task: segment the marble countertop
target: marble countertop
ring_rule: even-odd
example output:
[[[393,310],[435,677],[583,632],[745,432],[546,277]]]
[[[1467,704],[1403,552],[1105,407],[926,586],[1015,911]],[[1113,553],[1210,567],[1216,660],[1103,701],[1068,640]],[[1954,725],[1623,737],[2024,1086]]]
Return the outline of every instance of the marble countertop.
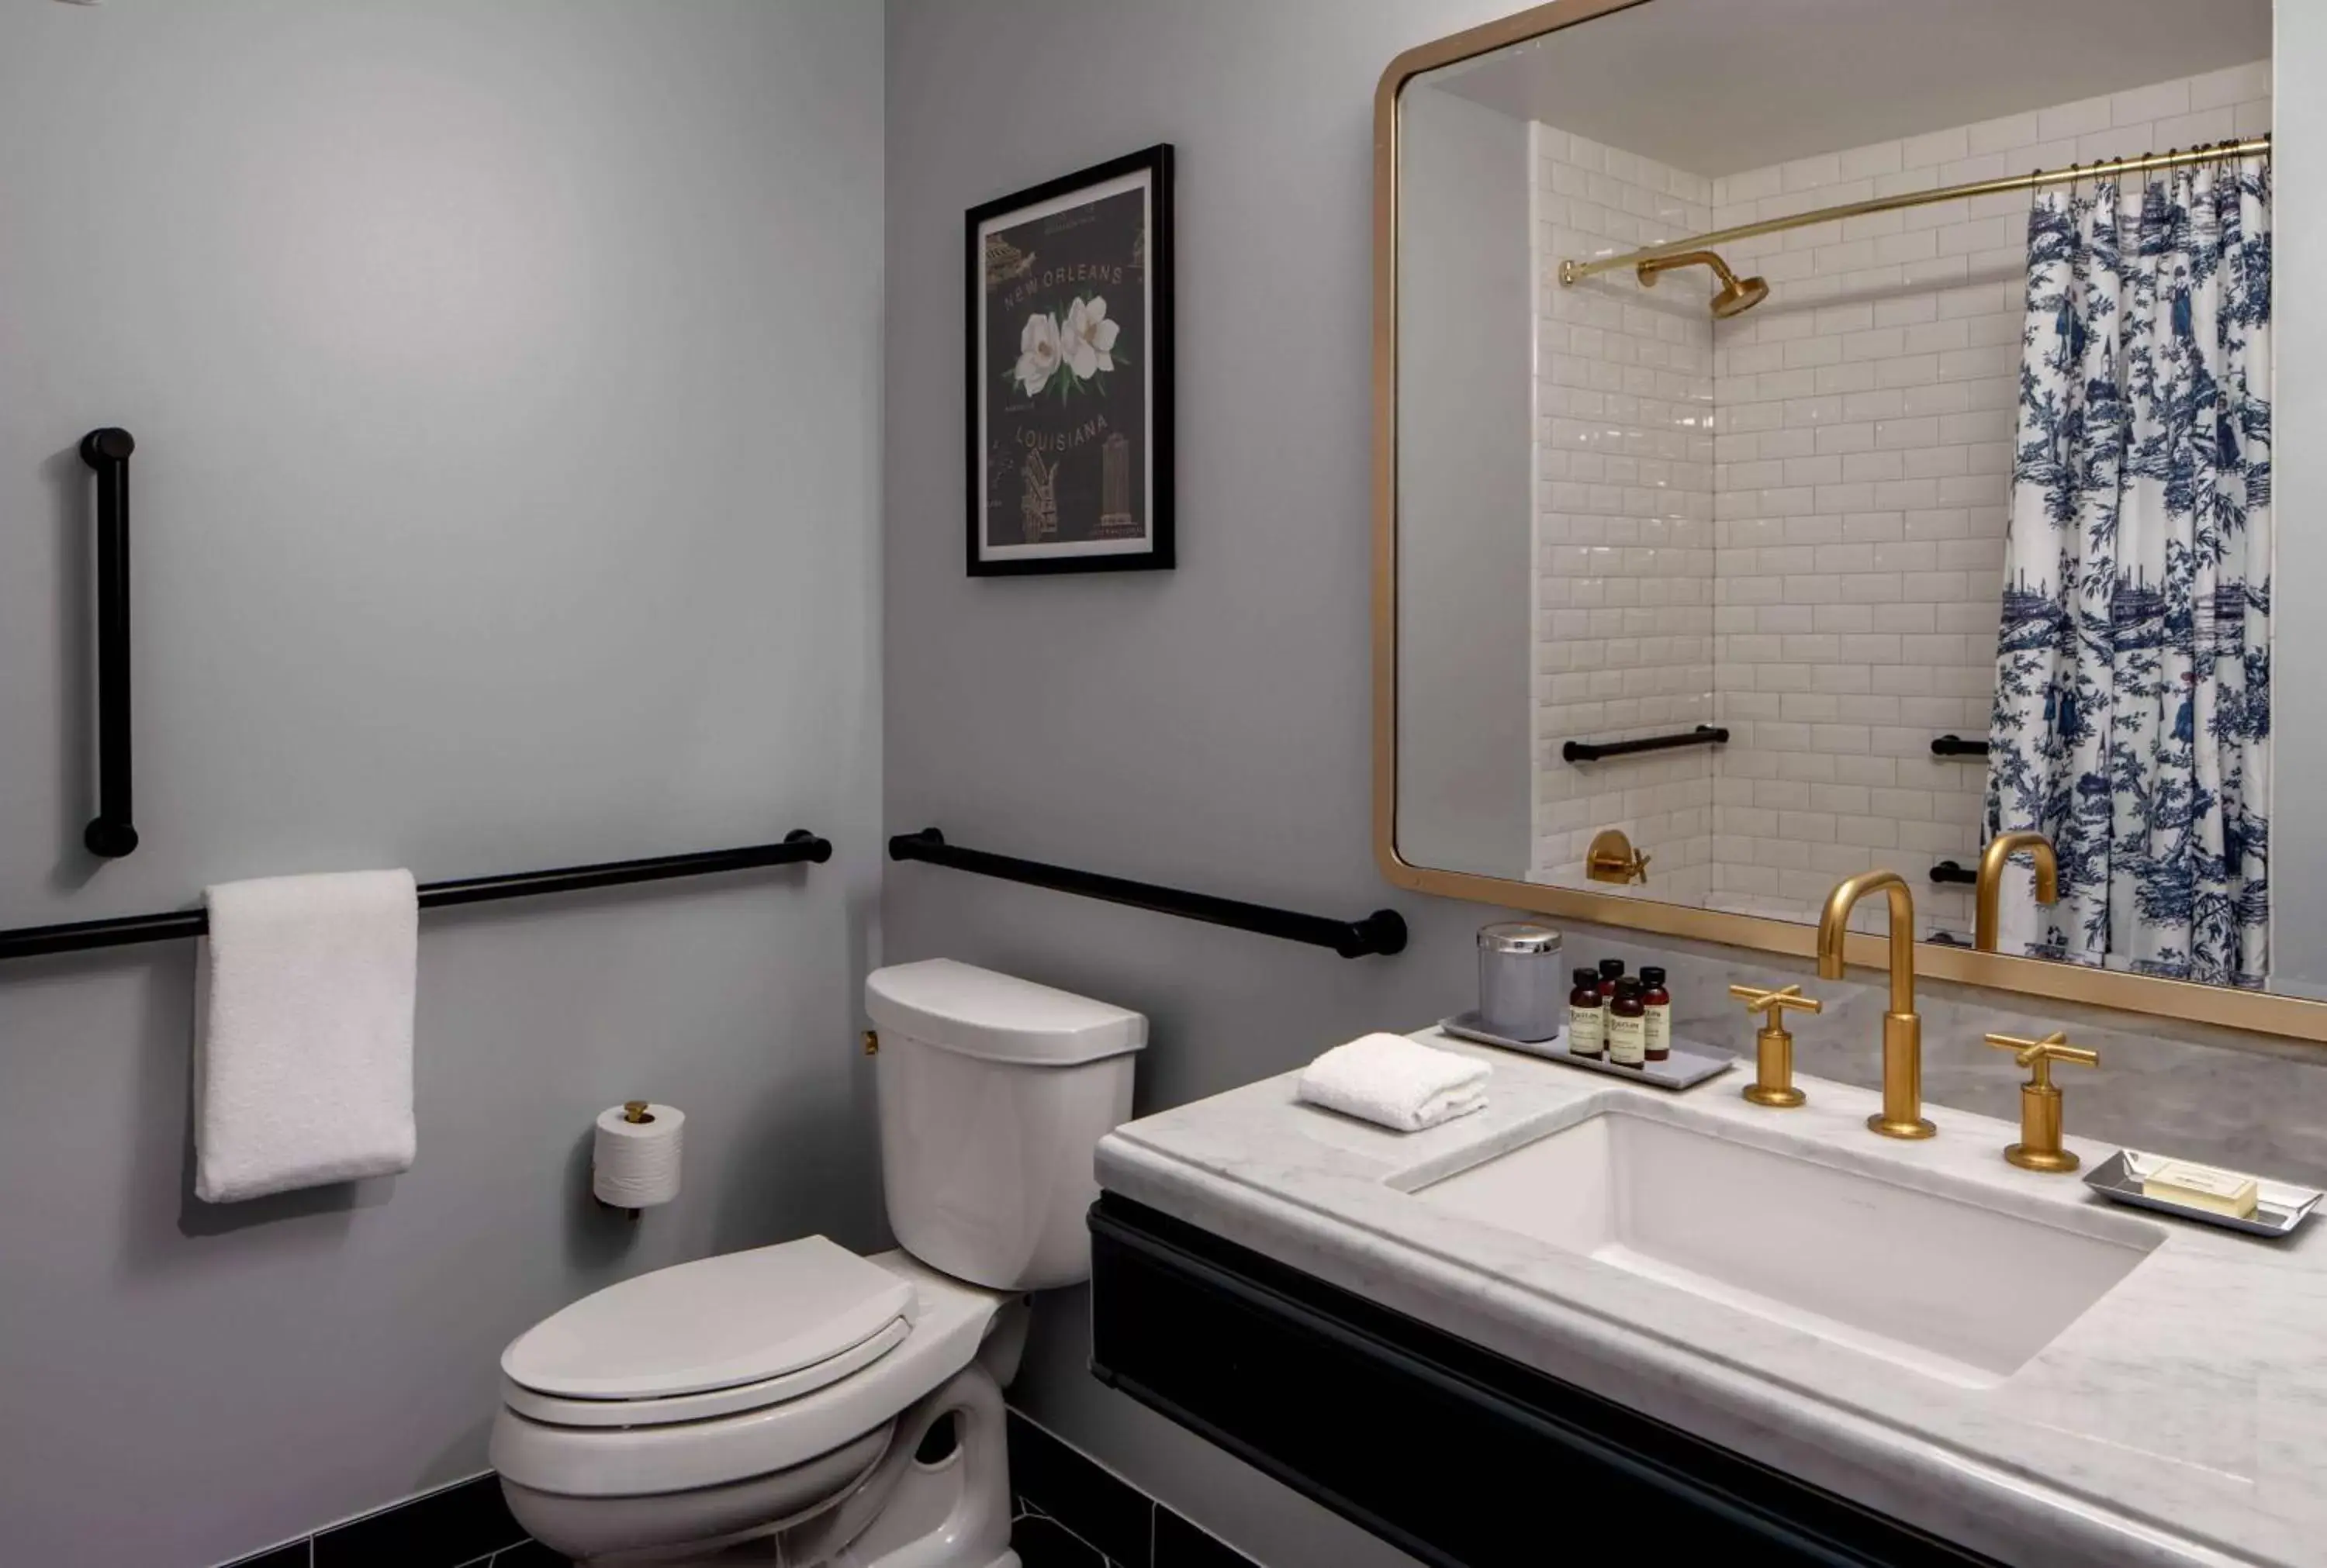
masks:
[[[2013,1563],[2127,1568],[2135,1564],[2327,1564],[2327,1220],[2314,1219],[2286,1239],[2261,1239],[2106,1203],[2074,1177],[2023,1172],[1999,1158],[2017,1125],[1927,1104],[1940,1135],[1912,1144],[1875,1138],[1863,1124],[1880,1098],[1868,1089],[1804,1077],[1808,1106],[1778,1113],[1743,1101],[1740,1069],[1677,1097],[1445,1036],[1433,1028],[1415,1038],[1493,1063],[1488,1108],[1428,1131],[1401,1135],[1297,1103],[1290,1073],[1125,1125],[1098,1147],[1101,1186],[1949,1539]],[[2115,1288],[2017,1370],[1988,1386],[1966,1386],[1422,1200],[1410,1189],[1527,1143],[1612,1103],[1653,1110],[1659,1101],[1724,1125],[1742,1140],[2088,1232],[2135,1226],[2159,1243]],[[2113,1147],[2070,1137],[2089,1167]]]

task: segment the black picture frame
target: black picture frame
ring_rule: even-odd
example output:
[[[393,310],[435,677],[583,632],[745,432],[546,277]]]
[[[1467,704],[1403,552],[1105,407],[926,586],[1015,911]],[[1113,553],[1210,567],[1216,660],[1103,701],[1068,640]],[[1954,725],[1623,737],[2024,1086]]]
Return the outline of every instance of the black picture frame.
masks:
[[[1171,569],[1175,566],[1173,146],[1161,144],[970,208],[965,221],[966,565],[972,577]],[[1119,199],[1138,191],[1145,210]],[[1014,493],[1019,508],[1013,520],[1006,501]],[[1014,338],[1008,320],[1026,315]],[[1002,537],[1014,519],[1020,538]],[[1138,274],[1144,298],[1128,287]]]

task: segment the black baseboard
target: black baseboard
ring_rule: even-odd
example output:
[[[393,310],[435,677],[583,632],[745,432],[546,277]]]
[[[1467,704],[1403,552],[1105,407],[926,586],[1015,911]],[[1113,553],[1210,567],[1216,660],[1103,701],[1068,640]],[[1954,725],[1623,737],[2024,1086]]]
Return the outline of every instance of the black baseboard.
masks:
[[[237,1561],[229,1568],[567,1568],[567,1560],[530,1540],[507,1510],[497,1477],[488,1472]]]
[[[1015,1513],[1012,1543],[1025,1568],[1258,1568],[1250,1561],[1013,1409],[1008,1423],[1008,1450]]]

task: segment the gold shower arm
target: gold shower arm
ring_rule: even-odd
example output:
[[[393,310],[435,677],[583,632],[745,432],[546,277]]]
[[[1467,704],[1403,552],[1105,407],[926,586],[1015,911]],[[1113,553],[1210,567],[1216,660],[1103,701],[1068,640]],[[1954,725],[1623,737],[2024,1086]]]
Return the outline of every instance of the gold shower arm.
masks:
[[[2034,190],[2050,185],[2269,154],[2273,139],[2267,134],[2187,151],[2177,151],[2004,177],[1832,206],[1789,217],[1769,219],[1651,246],[1620,256],[1588,260],[1565,259],[1560,263],[1560,282],[1568,286],[1602,273],[1639,266],[1642,263],[1816,224],[1954,200]]]

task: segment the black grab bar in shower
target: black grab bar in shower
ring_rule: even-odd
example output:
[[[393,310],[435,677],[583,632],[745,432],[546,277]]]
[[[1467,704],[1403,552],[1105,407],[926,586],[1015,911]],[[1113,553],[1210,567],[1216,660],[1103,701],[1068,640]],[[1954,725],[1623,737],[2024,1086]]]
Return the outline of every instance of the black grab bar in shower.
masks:
[[[105,427],[89,432],[79,443],[79,457],[96,473],[96,611],[98,810],[84,829],[83,843],[90,854],[106,858],[126,857],[139,845],[132,808],[132,734],[130,696],[129,461],[135,440],[125,428]]]
[[[1989,743],[1986,740],[1968,741],[1951,733],[1935,738],[1930,743],[1931,754],[1940,758],[1986,758],[1989,754]]]
[[[1355,922],[1293,911],[950,845],[936,827],[891,836],[888,851],[892,861],[917,861],[1333,949],[1344,958],[1395,955],[1406,947],[1406,926],[1399,913],[1384,908]]]
[[[1731,735],[1726,727],[1698,724],[1692,731],[1619,742],[1600,743],[1569,741],[1562,746],[1562,758],[1569,763],[1594,761],[1609,758],[1699,745],[1725,745]]]
[[[423,884],[418,889],[417,905],[424,910],[800,863],[826,863],[832,855],[831,843],[806,830],[794,830],[780,843],[523,873],[482,876]],[[0,931],[0,960],[202,936],[208,932],[207,911],[198,909]]]

